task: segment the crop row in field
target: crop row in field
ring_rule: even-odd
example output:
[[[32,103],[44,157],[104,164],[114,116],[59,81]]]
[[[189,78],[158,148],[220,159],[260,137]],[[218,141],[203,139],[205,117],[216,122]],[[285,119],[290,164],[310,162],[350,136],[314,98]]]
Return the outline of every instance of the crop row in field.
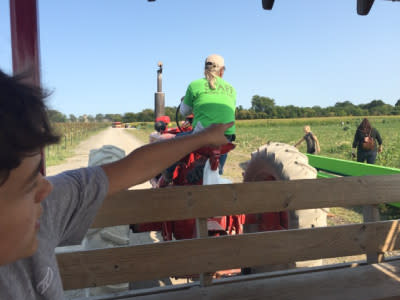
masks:
[[[49,166],[59,163],[63,160],[69,155],[70,155],[75,146],[81,141],[85,139],[89,136],[110,125],[107,123],[53,123],[52,126],[55,131],[60,137],[60,143],[46,147],[46,165]]]

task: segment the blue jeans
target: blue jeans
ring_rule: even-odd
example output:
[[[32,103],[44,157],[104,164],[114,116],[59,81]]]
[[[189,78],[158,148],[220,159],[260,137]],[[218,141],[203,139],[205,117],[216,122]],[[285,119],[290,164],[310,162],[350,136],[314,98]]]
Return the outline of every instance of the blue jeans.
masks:
[[[219,159],[219,174],[222,175],[223,173],[223,168],[225,163],[227,159],[228,154],[226,153],[224,154],[222,154]]]
[[[357,151],[357,162],[363,162],[366,160],[368,164],[374,164],[376,160],[377,151],[375,150],[373,151]]]
[[[227,153],[220,155],[219,164],[219,174],[222,175],[223,173],[223,168],[225,163],[227,159],[228,154]],[[232,135],[226,135],[226,138],[231,142],[235,141],[236,137],[234,134]]]

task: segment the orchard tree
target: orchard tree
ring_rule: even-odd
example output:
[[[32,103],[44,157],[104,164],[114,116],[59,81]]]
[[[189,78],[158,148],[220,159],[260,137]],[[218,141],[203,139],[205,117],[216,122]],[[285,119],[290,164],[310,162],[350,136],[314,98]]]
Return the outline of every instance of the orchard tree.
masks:
[[[47,111],[50,122],[65,122],[67,121],[67,117],[59,111],[55,110],[48,109]]]
[[[78,119],[74,114],[70,114],[69,117],[69,121],[72,122],[77,122]]]

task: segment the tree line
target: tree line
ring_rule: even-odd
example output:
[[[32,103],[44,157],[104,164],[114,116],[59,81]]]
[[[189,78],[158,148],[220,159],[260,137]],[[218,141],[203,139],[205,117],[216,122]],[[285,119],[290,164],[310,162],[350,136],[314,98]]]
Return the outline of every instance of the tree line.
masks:
[[[339,102],[335,103],[335,105],[324,108],[319,106],[305,107],[301,107],[292,105],[284,106],[279,106],[275,104],[275,100],[271,98],[256,95],[252,97],[250,109],[246,109],[241,106],[238,106],[236,112],[236,119],[268,119],[275,118],[279,119],[288,118],[330,117],[337,116],[355,116],[400,115],[400,98],[394,106],[387,104],[381,100],[373,100],[369,103],[356,105],[349,101]]]
[[[236,109],[236,119],[240,120],[249,119],[269,119],[323,117],[344,116],[365,116],[388,115],[400,115],[400,98],[394,106],[387,104],[381,100],[373,100],[369,103],[356,105],[349,101],[337,102],[335,105],[323,108],[319,106],[303,107],[293,105],[283,106],[276,105],[275,100],[271,98],[257,95],[253,95],[251,102],[251,107],[247,109],[239,105]],[[154,121],[154,109],[145,109],[139,113],[129,112],[122,114],[101,114],[76,116],[71,113],[68,117],[62,113],[56,110],[48,110],[48,113],[50,121],[59,123],[68,122],[121,122],[125,123],[138,122],[150,122]],[[177,107],[165,107],[165,115],[169,116],[171,120],[175,120]]]

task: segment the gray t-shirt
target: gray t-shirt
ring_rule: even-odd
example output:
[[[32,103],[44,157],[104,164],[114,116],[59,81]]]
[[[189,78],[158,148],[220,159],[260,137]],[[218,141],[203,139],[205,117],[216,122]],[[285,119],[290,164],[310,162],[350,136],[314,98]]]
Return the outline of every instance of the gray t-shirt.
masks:
[[[48,178],[54,187],[50,195],[42,202],[43,208],[43,214],[40,220],[40,229],[38,235],[38,249],[34,256],[0,267],[0,300],[13,300],[38,299],[55,300],[64,299],[63,289],[54,250],[58,246],[77,244],[81,242],[92,222],[108,191],[108,179],[101,166],[70,171]]]

